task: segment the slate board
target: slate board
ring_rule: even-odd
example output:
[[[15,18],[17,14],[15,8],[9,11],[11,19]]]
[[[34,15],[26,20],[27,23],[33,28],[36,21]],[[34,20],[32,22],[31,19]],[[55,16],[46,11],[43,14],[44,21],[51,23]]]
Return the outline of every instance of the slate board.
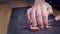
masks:
[[[52,27],[53,25],[53,27],[47,30],[37,31],[39,32],[34,32],[30,31],[29,26],[27,22],[28,22],[27,15],[26,16],[27,12],[27,9],[31,7],[21,7],[19,8],[12,8],[12,11],[10,20],[8,28],[7,34],[60,34],[60,21],[56,22],[54,19],[54,16],[52,15],[49,16],[49,20],[53,20],[52,21],[49,21],[49,23]]]

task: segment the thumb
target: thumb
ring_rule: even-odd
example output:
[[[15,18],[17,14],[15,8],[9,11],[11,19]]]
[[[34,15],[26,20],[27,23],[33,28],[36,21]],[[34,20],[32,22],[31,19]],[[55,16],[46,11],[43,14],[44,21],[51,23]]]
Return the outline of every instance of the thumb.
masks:
[[[48,9],[47,7],[48,15],[53,14],[53,10],[51,6],[51,5],[48,4]]]

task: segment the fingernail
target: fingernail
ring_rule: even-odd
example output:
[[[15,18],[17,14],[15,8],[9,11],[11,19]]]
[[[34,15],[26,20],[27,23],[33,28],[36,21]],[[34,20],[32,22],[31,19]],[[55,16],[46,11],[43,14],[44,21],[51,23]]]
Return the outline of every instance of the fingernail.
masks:
[[[38,27],[34,27],[30,26],[31,31],[35,32],[39,31],[40,28]]]

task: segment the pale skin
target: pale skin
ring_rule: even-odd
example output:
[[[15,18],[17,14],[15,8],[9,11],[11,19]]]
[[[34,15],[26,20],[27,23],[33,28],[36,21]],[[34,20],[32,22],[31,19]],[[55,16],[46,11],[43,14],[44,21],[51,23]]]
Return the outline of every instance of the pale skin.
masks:
[[[35,26],[39,25],[39,28],[45,28],[43,27],[49,28],[45,25],[48,25],[48,16],[49,14],[53,14],[53,11],[51,5],[50,5],[46,2],[44,1],[46,0],[35,0],[35,2],[33,6],[27,10],[27,14],[28,20],[31,24],[32,23],[33,26]],[[54,19],[59,20],[60,20],[60,16],[58,16]]]
[[[60,15],[56,16],[55,20],[59,21],[60,19]]]

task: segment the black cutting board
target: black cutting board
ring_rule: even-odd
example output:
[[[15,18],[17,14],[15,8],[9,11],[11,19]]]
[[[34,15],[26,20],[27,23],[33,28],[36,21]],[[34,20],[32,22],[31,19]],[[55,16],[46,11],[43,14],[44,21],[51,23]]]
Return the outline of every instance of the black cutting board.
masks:
[[[29,26],[27,22],[28,22],[27,15],[26,16],[27,12],[27,9],[31,7],[21,7],[19,8],[12,8],[12,11],[10,20],[8,28],[7,34],[60,34],[60,22],[58,21],[57,23],[54,19],[54,16],[53,15],[49,15],[49,23],[52,27],[53,25],[53,27],[47,30],[43,30],[36,32],[34,32],[30,31]]]

